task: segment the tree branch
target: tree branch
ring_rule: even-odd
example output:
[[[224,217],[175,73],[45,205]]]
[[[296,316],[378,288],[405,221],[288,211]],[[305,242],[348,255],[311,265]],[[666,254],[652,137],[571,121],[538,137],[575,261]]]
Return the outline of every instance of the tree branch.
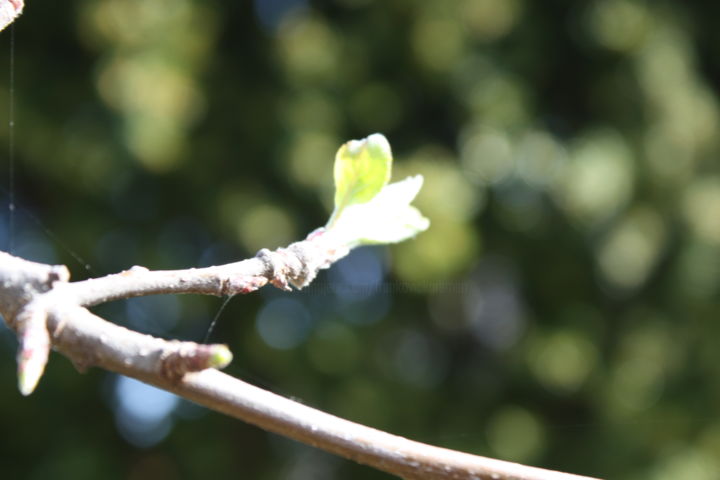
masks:
[[[70,359],[81,370],[95,366],[131,377],[167,390],[212,409],[277,433],[407,479],[580,480],[586,478],[468,454],[415,442],[342,419],[268,392],[208,367],[220,367],[230,361],[225,347],[159,339],[110,323],[88,311],[85,307],[116,299],[162,293],[194,293],[220,295],[250,292],[268,283],[288,290],[290,284],[300,288],[310,283],[320,269],[328,267],[348,252],[321,228],[305,240],[276,251],[261,250],[255,258],[222,266],[174,271],[150,271],[141,267],[101,278],[69,283],[66,267],[34,263],[0,252],[0,313],[20,337],[19,374],[32,376],[45,341]]]
[[[119,299],[156,294],[181,293],[205,294],[218,296],[251,293],[269,282],[281,289],[290,290],[290,284],[301,289],[312,281],[320,269],[326,268],[349,252],[348,248],[337,243],[331,234],[320,228],[308,235],[307,239],[274,251],[263,249],[253,258],[239,262],[204,268],[167,271],[151,271],[143,267],[135,267],[120,273],[99,278],[66,284],[58,288],[64,298],[73,297],[79,305],[90,306]]]

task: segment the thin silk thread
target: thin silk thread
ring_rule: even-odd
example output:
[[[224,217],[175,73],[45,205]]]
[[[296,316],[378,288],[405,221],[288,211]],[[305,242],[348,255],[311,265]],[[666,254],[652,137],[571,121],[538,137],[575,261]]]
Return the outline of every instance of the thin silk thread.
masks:
[[[10,28],[9,83],[9,128],[8,132],[9,158],[9,190],[8,213],[8,252],[13,254],[14,248],[15,226],[15,183],[14,179],[15,171],[14,139],[15,133],[15,57],[14,53],[15,49],[15,31],[14,24],[10,24]]]
[[[234,296],[227,296],[221,305],[215,316],[211,322],[202,343],[207,343],[213,330],[214,330],[216,324],[221,314],[229,302]]]

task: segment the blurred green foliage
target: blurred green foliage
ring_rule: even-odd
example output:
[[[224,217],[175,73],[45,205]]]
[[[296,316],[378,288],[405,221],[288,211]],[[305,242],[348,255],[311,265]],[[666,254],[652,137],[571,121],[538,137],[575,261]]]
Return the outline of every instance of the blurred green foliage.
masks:
[[[381,130],[390,140],[396,157],[394,179],[421,172],[426,183],[416,203],[433,224],[415,240],[389,248],[362,249],[319,279],[308,291],[289,295],[270,291],[230,301],[212,338],[229,344],[236,356],[230,373],[330,412],[429,443],[540,466],[617,479],[712,479],[720,477],[719,379],[720,197],[718,85],[720,81],[719,5],[676,1],[368,0],[205,2],[198,0],[79,0],[72,2],[29,2],[13,30],[0,33],[0,131],[3,181],[1,245],[26,258],[69,264],[76,280],[141,264],[151,268],[181,268],[231,261],[296,240],[326,221],[332,204],[332,160],[342,142]],[[155,442],[142,442],[123,430],[117,379],[102,371],[78,375],[69,363],[55,354],[37,392],[27,400],[14,391],[14,336],[2,329],[1,461],[4,478],[195,478],[314,479],[388,478],[381,474],[183,403],[174,409]],[[97,309],[109,319],[162,336],[200,340],[220,304],[218,299],[161,297],[155,300],[120,302]],[[14,102],[14,165],[10,164],[9,102]],[[10,227],[9,184],[20,205]]]

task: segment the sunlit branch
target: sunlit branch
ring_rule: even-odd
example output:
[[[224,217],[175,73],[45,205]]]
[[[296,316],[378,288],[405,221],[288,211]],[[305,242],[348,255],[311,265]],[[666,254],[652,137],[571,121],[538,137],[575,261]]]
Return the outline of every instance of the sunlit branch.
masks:
[[[468,454],[419,443],[342,419],[263,390],[208,367],[222,368],[230,359],[227,347],[157,339],[108,322],[88,311],[85,306],[123,298],[162,293],[195,293],[219,295],[251,291],[267,283],[283,288],[306,286],[321,268],[325,268],[347,253],[347,249],[340,248],[320,230],[312,234],[305,240],[273,252],[263,249],[255,258],[223,266],[173,271],[151,271],[141,267],[101,278],[70,283],[66,267],[44,265],[20,259],[0,251],[0,312],[10,327],[22,335],[32,317],[34,329],[40,323],[48,334],[53,348],[69,358],[81,370],[95,366],[144,381],[217,411],[344,457],[408,479],[580,480],[588,478]],[[40,346],[21,343],[21,355]],[[33,384],[22,387],[23,393],[31,393]],[[25,365],[31,377],[36,365]]]

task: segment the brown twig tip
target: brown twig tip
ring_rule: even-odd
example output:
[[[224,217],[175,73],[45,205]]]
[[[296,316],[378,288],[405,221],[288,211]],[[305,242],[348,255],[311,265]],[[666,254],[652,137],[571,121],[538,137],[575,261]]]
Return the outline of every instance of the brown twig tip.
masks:
[[[227,366],[232,360],[232,354],[227,345],[219,344],[206,345],[192,342],[169,341],[167,350],[162,356],[160,364],[161,374],[165,377],[172,380],[179,380],[185,374],[191,372],[196,372],[210,368],[221,369]]]

